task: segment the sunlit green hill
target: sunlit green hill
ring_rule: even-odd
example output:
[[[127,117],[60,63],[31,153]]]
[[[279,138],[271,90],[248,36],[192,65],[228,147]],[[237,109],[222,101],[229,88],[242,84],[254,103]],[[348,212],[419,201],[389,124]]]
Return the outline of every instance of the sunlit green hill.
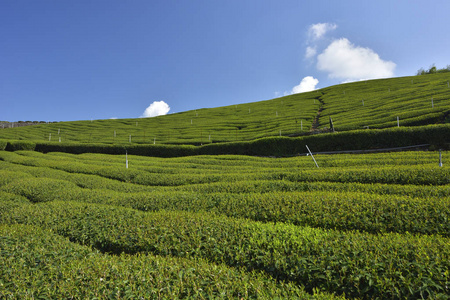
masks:
[[[14,128],[0,128],[0,139],[28,140],[37,141],[125,144],[204,144],[218,142],[248,141],[264,137],[277,136],[296,136],[306,134],[311,131],[325,131],[330,128],[330,117],[336,131],[344,131],[368,128],[385,128],[401,126],[418,126],[432,124],[449,123],[450,101],[449,73],[365,81],[337,85],[306,93],[292,95],[265,101],[207,109],[201,109],[151,118],[62,122]]]

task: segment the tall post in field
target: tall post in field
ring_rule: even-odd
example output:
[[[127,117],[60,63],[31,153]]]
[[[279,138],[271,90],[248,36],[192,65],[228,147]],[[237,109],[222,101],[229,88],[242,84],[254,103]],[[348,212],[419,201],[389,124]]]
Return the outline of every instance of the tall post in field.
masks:
[[[318,169],[319,167],[312,153],[307,145],[306,146],[306,147],[309,153],[313,159],[317,167]]]
[[[126,152],[126,167],[128,170],[128,163],[127,154],[127,150]]]
[[[399,117],[397,115],[397,125],[399,128]]]
[[[129,135],[129,141],[131,144],[131,135]]]
[[[51,132],[49,135],[49,141],[51,141]]]
[[[441,149],[439,149],[439,167],[442,167],[443,166],[442,162],[442,158]]]
[[[433,97],[431,99],[431,104],[432,108],[434,108]]]

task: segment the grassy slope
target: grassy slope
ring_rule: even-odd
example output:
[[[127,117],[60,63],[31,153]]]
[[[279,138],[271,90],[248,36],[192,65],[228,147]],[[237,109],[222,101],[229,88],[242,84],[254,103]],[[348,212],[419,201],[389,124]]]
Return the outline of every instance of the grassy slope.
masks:
[[[397,115],[401,126],[413,126],[449,122],[450,100],[449,73],[366,81],[338,85],[307,93],[298,94],[265,101],[208,109],[202,109],[152,118],[107,120],[64,122],[1,130],[0,138],[42,141],[48,141],[51,133],[51,141],[74,142],[91,142],[127,144],[131,136],[131,143],[166,144],[203,144],[215,142],[246,141],[269,136],[296,135],[310,131],[320,107],[322,107],[317,128],[322,129],[329,127],[329,116],[333,119],[334,126],[338,131],[362,129],[366,126],[373,128],[397,127]],[[432,97],[434,108],[430,107]]]

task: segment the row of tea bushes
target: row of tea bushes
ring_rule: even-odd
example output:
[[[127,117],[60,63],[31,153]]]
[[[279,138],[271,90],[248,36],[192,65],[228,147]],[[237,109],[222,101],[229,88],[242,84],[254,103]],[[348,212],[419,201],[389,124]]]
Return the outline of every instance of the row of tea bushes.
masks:
[[[201,259],[174,258],[140,254],[112,256],[102,254],[86,246],[78,245],[58,235],[35,226],[13,225],[0,225],[0,243],[1,247],[0,264],[0,298],[5,299],[167,299],[180,299],[189,298],[204,299],[219,298],[223,299],[242,298],[272,299],[277,298],[294,299],[337,299],[338,297],[321,293],[310,295],[294,284],[277,282],[263,273],[251,272],[228,267],[222,264],[216,265]]]
[[[234,219],[201,213],[173,212],[144,213],[135,210],[110,206],[70,202],[47,202],[33,205],[26,204],[6,210],[1,223],[8,224],[19,223],[48,228],[74,242],[92,246],[104,252],[114,253],[170,255],[180,257],[205,259],[211,262],[265,272],[273,278],[303,285],[308,293],[315,289],[362,298],[412,298],[443,297],[449,294],[450,244],[449,239],[437,236],[416,236],[408,234],[390,234],[374,235],[363,233],[316,229],[283,224],[260,223],[241,219]]]
[[[425,144],[437,148],[450,149],[450,124],[437,125],[367,130],[359,130],[322,134],[291,138],[292,137],[272,137],[255,139],[250,141],[219,143],[214,143],[196,147],[191,145],[155,145],[151,144],[139,145],[134,144],[126,145],[117,145],[94,143],[66,143],[19,141],[8,141],[6,149],[10,151],[25,150],[34,150],[45,153],[50,152],[63,152],[76,154],[85,153],[97,153],[121,155],[126,153],[134,155],[160,157],[173,157],[203,155],[221,155],[225,154],[267,156],[292,156],[303,153],[307,153],[306,144],[316,152],[342,151],[414,146]]]
[[[41,167],[48,167],[73,173],[91,174],[122,181],[144,185],[159,186],[174,186],[223,181],[262,180],[278,180],[285,179],[291,181],[319,181],[373,183],[404,184],[425,185],[445,185],[450,183],[450,178],[447,167],[438,167],[437,163],[433,165],[388,165],[376,167],[372,166],[363,166],[348,168],[336,167],[316,169],[300,169],[295,166],[289,170],[278,168],[259,168],[255,165],[244,172],[240,169],[229,169],[228,172],[192,171],[193,168],[173,169],[167,173],[157,173],[135,168],[126,169],[122,166],[117,165],[105,166],[78,162],[64,161],[53,161],[19,155],[15,153],[0,152],[0,159],[12,163]],[[244,159],[241,164],[246,164]],[[301,159],[305,161],[306,157]]]
[[[144,211],[154,211],[165,210],[204,211],[265,222],[280,222],[324,228],[334,228],[342,230],[358,230],[375,233],[386,232],[406,232],[426,234],[440,234],[448,237],[450,231],[450,208],[448,204],[448,198],[411,198],[403,196],[370,194],[358,192],[313,191],[293,192],[277,192],[233,194],[229,193],[204,193],[181,191],[160,191],[136,193],[124,193],[100,189],[88,189],[80,188],[72,182],[62,180],[43,178],[21,178],[22,173],[17,173],[18,178],[14,172],[0,170],[0,175],[8,176],[11,182],[0,187],[0,191],[25,197],[32,202],[61,201],[79,201],[89,203],[98,203],[135,208]]]
[[[116,180],[94,175],[79,173],[71,173],[61,170],[44,167],[35,167],[18,164],[20,160],[14,159],[13,163],[0,161],[0,172],[7,172],[0,177],[0,185],[11,181],[7,178],[40,177],[70,181],[83,188],[100,189],[123,192],[151,192],[163,190],[188,191],[203,193],[221,192],[225,193],[264,193],[274,191],[342,191],[364,192],[380,194],[384,194],[407,195],[413,197],[450,197],[450,185],[435,186],[387,184],[372,183],[368,184],[353,182],[341,182],[319,181],[312,182],[306,181],[289,181],[285,179],[281,180],[238,180],[226,181],[227,176],[221,177],[221,180],[217,182],[208,182],[200,184],[191,184],[174,187],[164,187],[140,185]],[[205,173],[210,173],[209,165],[203,168],[196,165],[188,166],[179,162],[180,168],[179,173],[191,173],[193,169]],[[222,172],[226,171],[230,171],[229,167],[221,166]],[[241,163],[248,165],[247,160],[241,160]],[[171,172],[175,174],[175,164]],[[276,172],[280,169],[268,169]],[[234,166],[231,171],[237,172]],[[12,171],[17,172],[13,174],[7,173]],[[20,158],[20,157],[13,153],[10,154]],[[254,169],[253,172],[258,172],[258,169]],[[103,157],[108,160],[108,155]],[[282,178],[287,178],[285,174]],[[54,156],[49,157],[51,160]]]

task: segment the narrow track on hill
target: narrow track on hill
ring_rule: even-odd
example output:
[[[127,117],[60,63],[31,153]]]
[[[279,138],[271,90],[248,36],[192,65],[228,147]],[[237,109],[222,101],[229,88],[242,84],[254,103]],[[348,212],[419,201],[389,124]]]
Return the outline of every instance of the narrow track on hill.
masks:
[[[311,127],[310,132],[313,132],[318,131],[319,126],[320,124],[320,120],[319,122],[320,115],[324,108],[323,107],[325,104],[321,97],[322,97],[323,94],[320,94],[322,95],[315,98],[320,102],[320,106]]]

